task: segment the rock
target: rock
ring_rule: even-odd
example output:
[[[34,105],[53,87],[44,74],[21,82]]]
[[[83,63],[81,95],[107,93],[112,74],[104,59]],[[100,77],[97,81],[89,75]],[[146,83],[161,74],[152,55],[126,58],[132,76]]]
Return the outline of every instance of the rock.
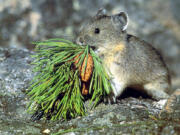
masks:
[[[180,33],[180,19],[179,14],[180,10],[178,0],[153,0],[149,1],[145,0],[116,0],[112,1],[108,0],[104,1],[96,0],[91,1],[87,0],[72,0],[68,1],[64,0],[56,0],[52,1],[48,0],[43,0],[39,1],[35,0],[8,0],[4,1],[0,1],[0,39],[1,43],[0,45],[7,48],[0,48],[0,134],[6,135],[13,134],[40,134],[48,129],[49,134],[59,132],[69,134],[151,134],[161,134],[163,135],[180,134],[180,129],[178,119],[176,119],[177,113],[166,113],[166,111],[162,111],[161,115],[171,119],[159,119],[160,108],[154,106],[155,101],[150,99],[135,97],[137,98],[128,97],[121,99],[119,99],[117,104],[109,105],[101,103],[93,110],[88,109],[87,116],[81,117],[67,121],[47,121],[41,120],[37,122],[30,121],[31,115],[27,113],[27,108],[28,98],[26,94],[29,82],[32,80],[33,76],[31,63],[32,59],[30,55],[34,53],[23,48],[33,49],[32,41],[43,40],[49,38],[61,37],[73,40],[76,36],[82,23],[86,21],[89,17],[94,15],[99,8],[104,7],[111,13],[116,13],[120,10],[126,11],[129,15],[130,21],[128,29],[128,33],[134,34],[142,39],[147,41],[155,46],[163,55],[172,76],[172,91],[180,87]],[[174,100],[172,103],[178,103],[179,100]],[[175,104],[172,104],[172,107],[179,107]],[[179,99],[175,95],[173,99]],[[172,117],[171,116],[175,114],[176,116]]]
[[[80,116],[74,119],[67,121],[51,121],[41,120],[37,122],[30,121],[31,114],[27,114],[27,108],[26,106],[29,100],[26,94],[29,83],[32,79],[34,74],[32,73],[33,66],[29,64],[31,63],[32,59],[30,55],[34,53],[24,49],[0,48],[0,56],[1,60],[0,67],[0,108],[0,134],[6,135],[13,134],[25,134],[23,135],[32,134],[39,134],[47,132],[50,134],[53,133],[80,134],[98,134],[96,135],[105,134],[145,134],[149,133],[156,134],[164,134],[179,133],[179,127],[177,123],[172,120],[166,121],[158,119],[158,115],[161,109],[154,107],[153,103],[156,102],[151,99],[141,98],[136,95],[136,99],[131,96],[119,99],[117,104],[108,105],[103,103],[101,103],[95,108],[91,110],[89,104],[88,106],[88,101],[85,103],[87,108],[87,115],[83,117]]]

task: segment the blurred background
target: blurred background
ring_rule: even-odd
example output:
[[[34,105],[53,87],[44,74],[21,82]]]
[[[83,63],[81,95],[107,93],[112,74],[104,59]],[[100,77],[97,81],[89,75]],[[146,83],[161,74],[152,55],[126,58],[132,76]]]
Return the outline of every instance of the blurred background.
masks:
[[[130,20],[129,26],[127,32],[137,36],[146,41],[152,44],[160,51],[164,58],[169,68],[172,75],[173,81],[172,81],[174,89],[180,86],[180,13],[180,0],[102,0],[42,0],[0,0],[0,47],[26,48],[32,50],[34,46],[30,43],[33,41],[44,40],[44,39],[60,37],[66,37],[69,39],[73,39],[77,36],[80,25],[84,22],[90,17],[94,15],[98,9],[102,7],[106,8],[109,14],[116,13],[119,11],[125,11],[128,13]]]

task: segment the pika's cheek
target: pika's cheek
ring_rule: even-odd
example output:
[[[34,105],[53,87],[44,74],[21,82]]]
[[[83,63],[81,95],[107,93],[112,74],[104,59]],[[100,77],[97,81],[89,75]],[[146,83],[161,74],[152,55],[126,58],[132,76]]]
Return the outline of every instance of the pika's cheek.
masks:
[[[87,42],[87,43],[92,41],[92,37],[88,35],[85,35],[84,37],[84,41]]]

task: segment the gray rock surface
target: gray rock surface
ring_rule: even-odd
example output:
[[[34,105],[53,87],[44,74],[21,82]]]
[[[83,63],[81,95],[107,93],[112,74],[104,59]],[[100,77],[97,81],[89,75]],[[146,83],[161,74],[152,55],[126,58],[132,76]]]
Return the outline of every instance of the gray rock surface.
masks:
[[[138,36],[152,44],[161,52],[170,70],[172,78],[172,89],[180,88],[180,14],[180,4],[179,0],[132,0],[107,0],[103,1],[99,0],[67,0],[69,1],[63,0],[43,0],[39,1],[35,0],[0,0],[0,45],[4,48],[0,48],[0,134],[5,135],[34,134],[42,134],[46,131],[50,130],[49,134],[53,133],[62,132],[68,134],[153,134],[160,134],[164,135],[175,134],[180,134],[180,128],[178,119],[173,119],[172,117],[178,117],[170,114],[163,114],[163,119],[159,119],[158,114],[162,110],[158,107],[153,106],[154,101],[150,99],[128,97],[124,99],[119,100],[117,104],[111,105],[106,105],[102,103],[94,110],[88,110],[88,115],[84,117],[80,117],[66,122],[59,121],[53,122],[41,120],[42,121],[34,122],[30,121],[30,117],[31,115],[26,112],[26,107],[28,100],[26,94],[29,81],[31,81],[33,76],[32,67],[28,64],[33,60],[30,58],[31,52],[24,48],[33,49],[32,41],[42,40],[50,38],[61,37],[73,40],[75,38],[82,23],[86,21],[89,17],[94,15],[99,8],[104,7],[111,13],[116,13],[120,10],[126,11],[129,15],[130,21],[128,29],[128,33]],[[172,116],[168,121],[166,115]]]
[[[78,117],[74,119],[67,121],[50,121],[42,120],[34,122],[30,119],[31,115],[27,113],[27,109],[26,106],[28,102],[28,97],[26,96],[27,88],[33,76],[32,69],[33,67],[29,64],[33,59],[29,56],[33,53],[25,49],[6,49],[0,48],[0,54],[1,58],[0,67],[1,71],[0,72],[0,134],[3,135],[34,135],[45,134],[45,132],[49,134],[78,134],[94,134],[98,135],[105,134],[160,134],[164,135],[179,134],[180,128],[178,119],[180,118],[180,114],[172,117],[168,121],[166,115],[169,116],[169,114],[163,114],[163,119],[158,118],[161,111],[161,107],[153,106],[158,103],[152,100],[153,99],[149,99],[138,97],[130,97],[126,96],[126,98],[119,99],[117,104],[109,105],[103,104],[105,103],[100,103],[95,109],[91,110],[87,107],[87,115],[83,117]],[[85,105],[88,107],[88,100]]]

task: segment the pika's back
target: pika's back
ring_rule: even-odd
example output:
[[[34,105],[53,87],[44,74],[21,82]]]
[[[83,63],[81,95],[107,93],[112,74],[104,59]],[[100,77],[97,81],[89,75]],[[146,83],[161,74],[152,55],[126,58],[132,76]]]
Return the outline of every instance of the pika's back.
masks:
[[[132,35],[127,34],[127,41],[125,42],[126,46],[126,52],[122,55],[125,55],[121,61],[123,63],[126,65],[126,72],[131,72],[132,76],[135,76],[132,78],[134,78],[138,79],[142,81],[146,81],[147,83],[157,79],[160,77],[163,77],[170,85],[170,79],[169,72],[165,63],[162,57],[158,51],[151,45],[148,43],[144,41],[139,39],[139,38]]]

